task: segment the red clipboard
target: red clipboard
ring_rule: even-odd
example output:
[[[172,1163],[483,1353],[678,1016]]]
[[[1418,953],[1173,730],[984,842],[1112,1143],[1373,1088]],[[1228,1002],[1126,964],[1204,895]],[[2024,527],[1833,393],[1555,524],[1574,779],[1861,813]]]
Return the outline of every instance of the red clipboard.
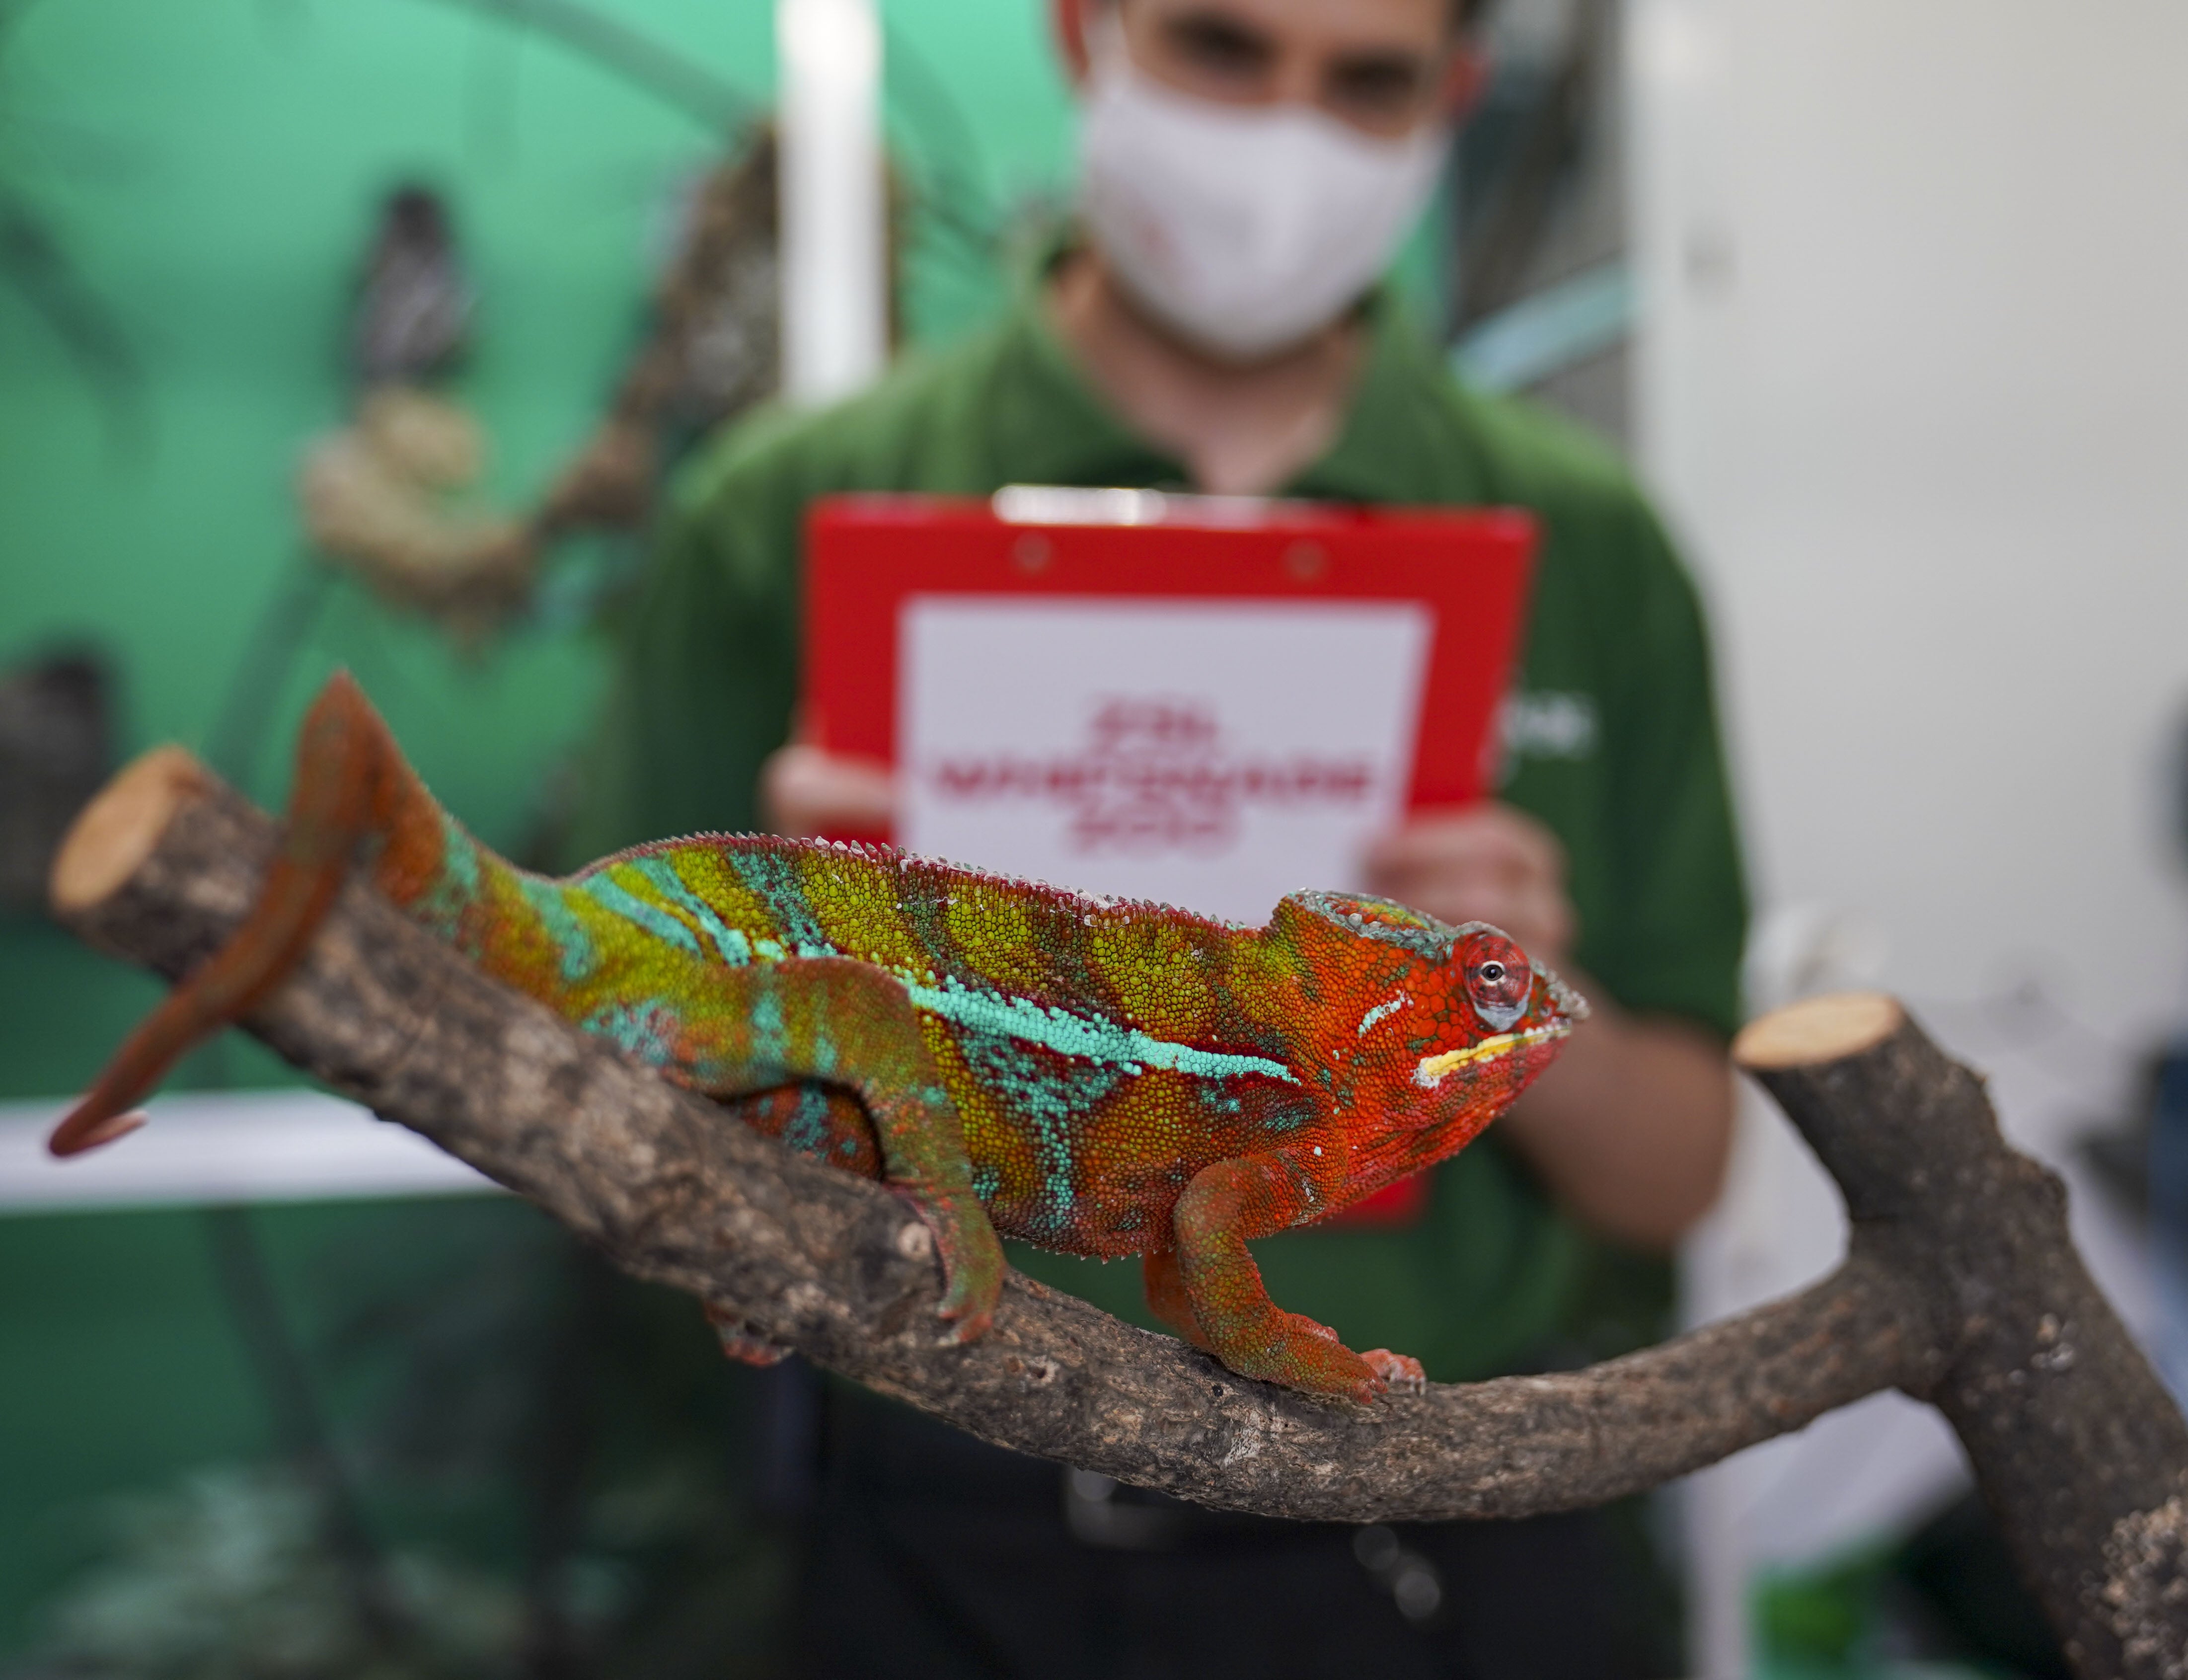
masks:
[[[1518,653],[1537,526],[1525,510],[1376,508],[1119,491],[1012,487],[988,499],[855,493],[819,499],[807,514],[802,726],[804,738],[829,749],[896,762],[900,617],[910,599],[954,595],[1238,601],[1414,601],[1435,615],[1407,803],[1413,809],[1465,803],[1481,795],[1494,777],[1497,715]]]
[[[1468,802],[1492,786],[1498,748],[1497,716],[1518,656],[1537,526],[1518,510],[1361,509],[1324,505],[1170,496],[1152,492],[1014,487],[987,500],[866,493],[820,500],[808,514],[802,732],[828,749],[899,763],[900,677],[907,606],[915,602],[1051,598],[1058,602],[1413,603],[1434,617],[1404,803],[1408,809]],[[1426,1212],[1430,1179],[1424,1173],[1394,1184],[1327,1224],[1356,1228],[1410,1226]]]

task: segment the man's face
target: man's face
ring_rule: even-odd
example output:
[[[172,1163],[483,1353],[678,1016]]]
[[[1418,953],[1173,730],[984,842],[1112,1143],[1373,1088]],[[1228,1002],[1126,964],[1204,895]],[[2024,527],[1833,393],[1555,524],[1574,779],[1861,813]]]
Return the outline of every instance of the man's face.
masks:
[[[1085,73],[1085,29],[1102,26],[1103,14],[1116,12],[1131,57],[1142,71],[1182,93],[1213,101],[1248,104],[1287,102],[1315,106],[1367,133],[1394,138],[1456,114],[1478,82],[1478,64],[1452,25],[1451,0],[1059,0],[1060,32],[1074,73]]]

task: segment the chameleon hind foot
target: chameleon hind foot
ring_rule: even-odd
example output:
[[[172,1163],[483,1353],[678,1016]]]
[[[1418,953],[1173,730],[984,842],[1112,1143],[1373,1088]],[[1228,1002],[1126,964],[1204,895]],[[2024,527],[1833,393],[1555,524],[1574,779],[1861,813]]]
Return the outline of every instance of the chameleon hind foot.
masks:
[[[855,1096],[871,1123],[887,1187],[905,1200],[919,1216],[922,1253],[940,1260],[945,1287],[938,1315],[949,1325],[948,1341],[962,1344],[985,1333],[1000,1298],[1006,1266],[999,1240],[975,1192],[961,1121],[902,982],[872,964],[837,956],[815,956],[728,969],[709,982],[721,1045],[737,1071],[704,1087],[719,1098],[800,1080],[825,1081]]]
[[[944,1272],[944,1292],[936,1316],[947,1326],[942,1342],[946,1345],[962,1345],[980,1339],[990,1328],[1007,1265],[984,1208],[970,1195],[937,1194],[918,1185],[884,1180],[884,1185],[916,1214],[920,1223],[899,1229],[898,1249],[909,1259],[939,1259]]]
[[[48,1141],[49,1153],[62,1158],[88,1152],[110,1144],[149,1125],[149,1114],[143,1108],[133,1108],[119,1113],[104,1114],[93,1108],[87,1119],[78,1119],[85,1108],[82,1103],[57,1128]]]
[[[962,1345],[981,1338],[991,1327],[1007,1264],[984,1209],[972,1195],[922,1198],[903,1191],[922,1218],[922,1230],[933,1234],[945,1268],[945,1288],[937,1315],[949,1326],[945,1343]]]

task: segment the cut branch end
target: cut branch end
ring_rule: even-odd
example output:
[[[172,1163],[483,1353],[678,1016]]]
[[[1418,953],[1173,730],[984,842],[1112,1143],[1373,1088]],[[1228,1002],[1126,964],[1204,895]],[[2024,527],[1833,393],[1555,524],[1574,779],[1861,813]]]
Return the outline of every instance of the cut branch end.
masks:
[[[54,856],[48,878],[49,898],[55,914],[64,918],[89,910],[110,897],[134,877],[156,847],[178,809],[206,788],[206,773],[195,756],[180,746],[165,745],[145,753],[119,773],[77,817]]]
[[[1731,1052],[1737,1065],[1753,1073],[1809,1067],[1843,1060],[1880,1045],[1898,1031],[1904,1018],[1900,1005],[1887,994],[1855,991],[1807,1000],[1768,1014],[1747,1025],[1734,1039]]]

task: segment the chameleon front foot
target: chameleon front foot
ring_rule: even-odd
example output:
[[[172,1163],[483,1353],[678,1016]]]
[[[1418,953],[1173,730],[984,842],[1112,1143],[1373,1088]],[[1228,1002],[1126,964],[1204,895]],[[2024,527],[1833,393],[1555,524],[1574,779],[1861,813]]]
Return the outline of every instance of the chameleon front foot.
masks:
[[[1427,1382],[1424,1368],[1417,1359],[1384,1349],[1375,1349],[1363,1353],[1359,1356],[1381,1378],[1390,1392],[1418,1394],[1425,1391]]]
[[[1216,1163],[1194,1175],[1172,1214],[1176,1252],[1151,1254],[1145,1264],[1152,1301],[1171,1322],[1196,1325],[1215,1356],[1238,1374],[1278,1384],[1316,1397],[1368,1406],[1381,1399],[1393,1383],[1408,1388],[1422,1378],[1418,1363],[1380,1350],[1365,1357],[1345,1347],[1333,1329],[1302,1315],[1283,1311],[1270,1299],[1244,1240],[1294,1224],[1305,1206],[1312,1170],[1280,1151]]]

